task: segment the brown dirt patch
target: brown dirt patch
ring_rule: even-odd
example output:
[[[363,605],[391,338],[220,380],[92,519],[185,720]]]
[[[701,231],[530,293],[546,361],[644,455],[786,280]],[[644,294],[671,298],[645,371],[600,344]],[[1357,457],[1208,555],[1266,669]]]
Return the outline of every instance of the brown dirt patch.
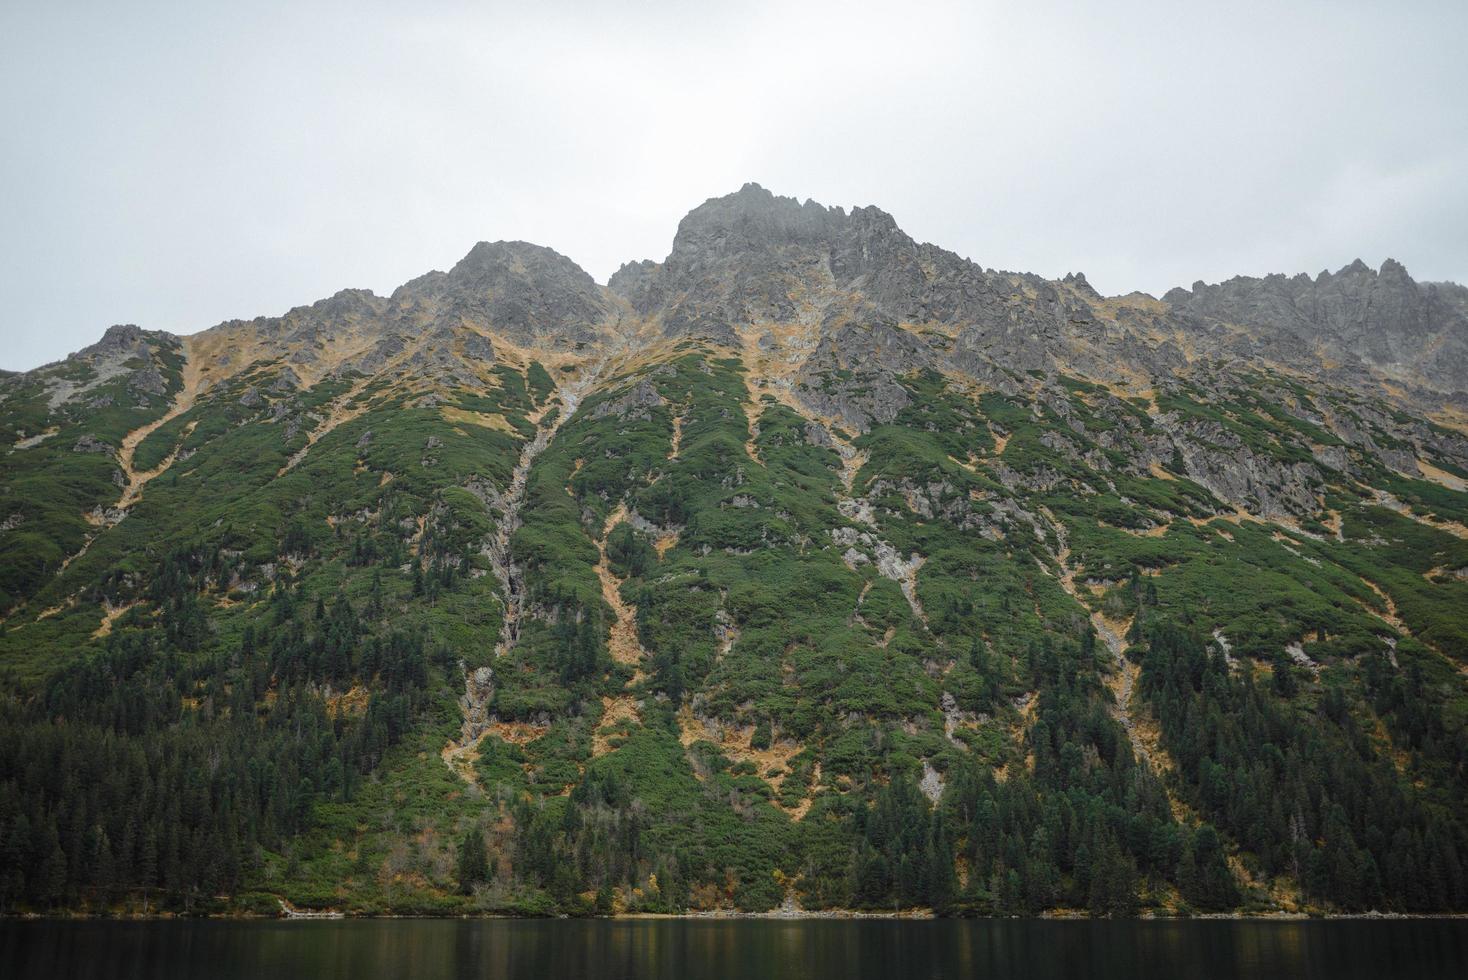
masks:
[[[790,772],[790,760],[804,751],[805,745],[777,738],[768,749],[753,749],[751,745],[756,726],[735,726],[716,719],[700,719],[694,715],[691,707],[685,706],[678,714],[681,743],[687,747],[701,740],[714,741],[733,762],[752,762],[758,776],[766,782],[778,796],[781,785]]]
[[[609,515],[603,529],[602,539],[598,543],[600,558],[595,570],[600,582],[603,598],[613,611],[615,620],[610,629],[609,651],[614,661],[627,665],[636,665],[645,658],[645,652],[641,646],[636,629],[636,608],[622,599],[620,592],[622,581],[611,571],[606,551],[606,537],[615,525],[625,519],[627,512],[625,504],[620,505]]]
[[[360,685],[356,685],[342,693],[329,695],[326,699],[328,713],[332,718],[341,717],[359,718],[365,715],[370,699],[370,692],[364,687]]]
[[[104,601],[103,608],[103,616],[100,624],[96,630],[91,634],[94,639],[104,638],[110,634],[115,621],[137,605],[136,601],[119,606],[114,606]]]
[[[639,705],[631,694],[620,694],[615,696],[603,696],[602,701],[604,712],[600,723],[593,734],[592,757],[600,757],[612,751],[611,738],[627,731],[630,727],[641,724]]]

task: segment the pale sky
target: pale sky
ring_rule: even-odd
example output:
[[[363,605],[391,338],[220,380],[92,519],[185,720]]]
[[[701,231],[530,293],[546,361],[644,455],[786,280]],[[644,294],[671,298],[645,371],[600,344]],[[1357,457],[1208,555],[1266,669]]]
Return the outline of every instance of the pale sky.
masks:
[[[1311,272],[1395,256],[1419,279],[1468,279],[1468,2],[1043,2],[623,3],[169,3],[0,0],[0,369],[28,369],[94,342],[112,322],[191,333],[228,318],[280,313],[352,285],[384,293],[426,270],[448,268],[478,240],[527,239],[571,256],[601,282],[624,260],[665,257],[679,218],[696,204],[756,180],[777,193],[839,205],[880,205],[908,232],[992,267],[1054,275],[1083,270],[1101,292],[1151,291],[1244,274]]]

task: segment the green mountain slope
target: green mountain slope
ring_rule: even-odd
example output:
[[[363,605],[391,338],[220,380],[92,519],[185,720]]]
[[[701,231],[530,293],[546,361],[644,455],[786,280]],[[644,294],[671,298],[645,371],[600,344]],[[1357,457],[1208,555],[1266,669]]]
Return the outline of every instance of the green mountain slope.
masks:
[[[0,569],[0,909],[276,910],[286,904],[361,912],[566,912],[930,908],[943,913],[1331,910],[1460,911],[1468,907],[1468,492],[1460,351],[1468,341],[1458,289],[1350,268],[1311,283],[1308,303],[1299,280],[1244,280],[1167,297],[1099,298],[1081,276],[1055,282],[985,269],[908,238],[876,209],[823,209],[749,188],[690,213],[666,262],[628,265],[604,289],[555,252],[517,243],[481,245],[449,273],[430,273],[385,298],[349,291],[310,307],[181,338],[124,327],[61,364],[0,380]],[[1401,314],[1362,333],[1351,302]]]

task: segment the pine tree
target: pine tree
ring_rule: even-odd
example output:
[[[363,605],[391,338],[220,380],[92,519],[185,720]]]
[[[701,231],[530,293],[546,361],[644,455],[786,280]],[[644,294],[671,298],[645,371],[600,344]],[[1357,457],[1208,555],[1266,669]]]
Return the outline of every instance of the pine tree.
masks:
[[[769,749],[773,741],[772,723],[767,719],[756,725],[751,737],[750,748],[756,750]]]
[[[465,894],[471,894],[475,886],[486,881],[489,876],[488,857],[483,835],[479,827],[475,826],[468,831],[460,845],[458,863],[458,877],[460,890]]]

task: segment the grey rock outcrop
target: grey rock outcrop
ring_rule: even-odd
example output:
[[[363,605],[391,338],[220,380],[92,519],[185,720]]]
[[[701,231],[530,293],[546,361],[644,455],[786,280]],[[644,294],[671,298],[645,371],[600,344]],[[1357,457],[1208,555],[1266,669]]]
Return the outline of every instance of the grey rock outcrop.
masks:
[[[113,447],[102,441],[91,433],[81,435],[73,447],[73,452],[88,454],[109,454],[113,452]]]
[[[610,305],[592,278],[574,262],[551,249],[523,242],[479,242],[447,273],[431,272],[398,288],[390,298],[395,308],[432,310],[440,324],[467,322],[492,328],[520,343],[528,344],[549,338],[583,344],[595,340],[595,327],[606,318]]]
[[[1376,272],[1359,259],[1333,274],[1253,277],[1239,277],[1214,285],[1195,283],[1191,290],[1173,289],[1164,297],[1186,325],[1227,324],[1243,327],[1259,354],[1280,358],[1304,356],[1307,363],[1342,361],[1347,368],[1372,368],[1390,377],[1451,393],[1468,391],[1468,290],[1456,284],[1415,283],[1401,264],[1388,258]]]

